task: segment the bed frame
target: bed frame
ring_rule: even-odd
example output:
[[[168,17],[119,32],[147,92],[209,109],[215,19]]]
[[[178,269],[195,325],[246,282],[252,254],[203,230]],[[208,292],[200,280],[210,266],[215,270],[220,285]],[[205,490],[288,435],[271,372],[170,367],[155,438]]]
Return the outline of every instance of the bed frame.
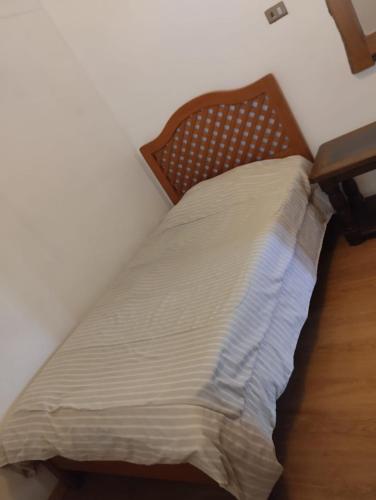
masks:
[[[260,80],[241,89],[209,93],[196,98],[186,103],[173,114],[158,137],[140,148],[141,153],[173,203],[177,203],[188,189],[203,180],[211,178],[235,167],[261,160],[286,157],[293,155],[300,155],[312,161],[312,155],[284,96],[274,76],[270,74]]]
[[[258,81],[241,89],[205,94],[190,101],[177,110],[171,117],[158,137],[141,148],[141,153],[173,203],[177,203],[187,190],[199,182],[216,176],[235,167],[261,160],[282,158],[292,155],[300,155],[312,161],[312,155],[285,98],[274,76],[270,74]],[[79,462],[60,457],[55,457],[45,463],[62,481],[67,478],[63,471],[90,472],[177,481],[212,484],[217,484],[205,474],[189,464],[171,465],[164,464],[149,466],[138,465],[125,462]]]

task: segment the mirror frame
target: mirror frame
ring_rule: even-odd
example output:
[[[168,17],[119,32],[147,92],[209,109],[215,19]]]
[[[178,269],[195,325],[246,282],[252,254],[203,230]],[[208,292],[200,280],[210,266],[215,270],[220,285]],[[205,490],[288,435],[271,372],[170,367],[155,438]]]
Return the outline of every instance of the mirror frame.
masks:
[[[352,0],[326,0],[329,11],[334,19],[343,41],[345,47],[352,72],[354,74],[358,73],[376,64],[376,32],[366,35],[361,25],[358,15],[354,6]]]

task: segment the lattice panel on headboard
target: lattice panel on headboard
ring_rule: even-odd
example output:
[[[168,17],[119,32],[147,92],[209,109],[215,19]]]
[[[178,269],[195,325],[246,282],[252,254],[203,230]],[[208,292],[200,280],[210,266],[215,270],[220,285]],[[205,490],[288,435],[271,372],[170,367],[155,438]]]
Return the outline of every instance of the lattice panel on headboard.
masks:
[[[236,91],[214,93],[194,99],[178,110],[169,121],[161,135],[154,141],[140,149],[147,161],[174,202],[178,201],[189,188],[201,181],[210,178],[235,167],[255,161],[271,158],[279,158],[294,154],[301,154],[310,158],[309,150],[274,78],[269,75],[255,84]]]

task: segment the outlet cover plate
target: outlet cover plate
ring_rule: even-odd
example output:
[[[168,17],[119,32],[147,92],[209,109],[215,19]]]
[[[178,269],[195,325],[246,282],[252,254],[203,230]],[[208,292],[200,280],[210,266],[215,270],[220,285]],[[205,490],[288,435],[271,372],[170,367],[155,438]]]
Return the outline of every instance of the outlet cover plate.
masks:
[[[286,7],[283,1],[281,1],[272,7],[266,10],[265,14],[270,24],[271,24],[277,21],[288,14],[287,8]]]

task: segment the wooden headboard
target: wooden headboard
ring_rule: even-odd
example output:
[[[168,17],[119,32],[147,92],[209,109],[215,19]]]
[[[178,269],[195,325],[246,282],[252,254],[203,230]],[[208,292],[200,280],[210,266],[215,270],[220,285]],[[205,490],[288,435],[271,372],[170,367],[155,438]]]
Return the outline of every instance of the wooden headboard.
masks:
[[[265,159],[280,158],[299,154],[312,161],[312,155],[285,98],[274,76],[270,74],[260,80],[241,89],[209,93],[198,97],[186,103],[173,114],[158,137],[151,142],[141,147],[140,151],[174,204],[177,203],[187,190],[199,182],[241,165]]]

